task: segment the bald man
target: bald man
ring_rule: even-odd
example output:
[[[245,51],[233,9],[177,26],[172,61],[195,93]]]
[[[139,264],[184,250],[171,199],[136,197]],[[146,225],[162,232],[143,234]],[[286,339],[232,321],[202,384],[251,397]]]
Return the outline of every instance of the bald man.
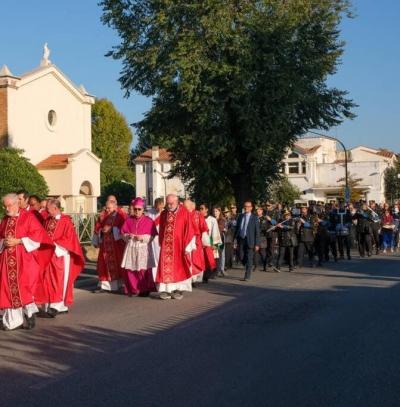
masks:
[[[160,299],[166,300],[171,298],[178,300],[183,298],[182,291],[192,291],[192,269],[191,254],[196,248],[196,239],[194,231],[192,216],[185,206],[180,204],[177,195],[171,194],[166,197],[166,207],[160,215],[159,244],[160,244],[160,256],[156,279],[157,288],[160,293]]]

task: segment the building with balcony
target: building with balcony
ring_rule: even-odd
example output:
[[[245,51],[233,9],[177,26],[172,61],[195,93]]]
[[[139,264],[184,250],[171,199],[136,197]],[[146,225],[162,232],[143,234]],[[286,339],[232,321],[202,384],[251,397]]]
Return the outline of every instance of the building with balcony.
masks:
[[[337,149],[337,143],[333,140],[321,137],[305,137],[298,140],[292,148],[288,149],[282,163],[282,170],[287,176],[290,182],[302,191],[302,199],[308,200],[327,201],[337,199],[343,187],[345,175],[344,152]],[[365,199],[380,202],[385,201],[384,174],[386,169],[394,165],[397,159],[396,154],[384,149],[375,149],[364,146],[359,146],[347,151],[349,177],[359,180],[357,188]]]

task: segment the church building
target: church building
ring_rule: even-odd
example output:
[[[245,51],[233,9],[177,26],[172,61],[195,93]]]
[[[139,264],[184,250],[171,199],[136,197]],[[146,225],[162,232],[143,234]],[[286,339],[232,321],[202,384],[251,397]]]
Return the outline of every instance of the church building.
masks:
[[[49,59],[49,50],[46,43],[40,64],[36,69],[19,76],[14,75],[5,64],[0,71],[0,147],[7,146],[24,150],[24,154],[38,170],[45,179],[49,188],[49,196],[61,199],[65,213],[91,213],[97,211],[97,198],[100,194],[100,159],[91,152],[91,108],[95,101],[94,97],[89,94],[82,85],[78,87],[56,66]]]

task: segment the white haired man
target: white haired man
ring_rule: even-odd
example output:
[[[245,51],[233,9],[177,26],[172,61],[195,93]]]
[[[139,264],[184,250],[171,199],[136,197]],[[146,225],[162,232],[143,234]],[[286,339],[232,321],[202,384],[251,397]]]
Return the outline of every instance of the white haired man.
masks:
[[[179,204],[178,196],[171,194],[166,197],[166,207],[160,215],[160,228],[159,233],[160,255],[156,280],[157,287],[160,294],[160,298],[165,300],[170,298],[179,299],[183,298],[182,291],[192,291],[191,252],[196,249],[195,238],[192,219],[190,213],[184,206]]]
[[[35,325],[35,315],[38,311],[35,301],[35,294],[41,271],[46,267],[50,260],[54,249],[53,243],[34,214],[19,207],[17,194],[8,194],[3,197],[3,204],[6,214],[0,224],[0,308],[3,312],[2,325],[4,330],[11,330],[23,327],[31,330]]]

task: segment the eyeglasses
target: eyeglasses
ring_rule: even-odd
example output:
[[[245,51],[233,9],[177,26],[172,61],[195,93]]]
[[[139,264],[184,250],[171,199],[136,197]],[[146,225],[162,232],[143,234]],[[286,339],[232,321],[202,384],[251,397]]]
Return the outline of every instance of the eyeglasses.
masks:
[[[133,208],[133,211],[141,211],[144,209],[142,208]]]

